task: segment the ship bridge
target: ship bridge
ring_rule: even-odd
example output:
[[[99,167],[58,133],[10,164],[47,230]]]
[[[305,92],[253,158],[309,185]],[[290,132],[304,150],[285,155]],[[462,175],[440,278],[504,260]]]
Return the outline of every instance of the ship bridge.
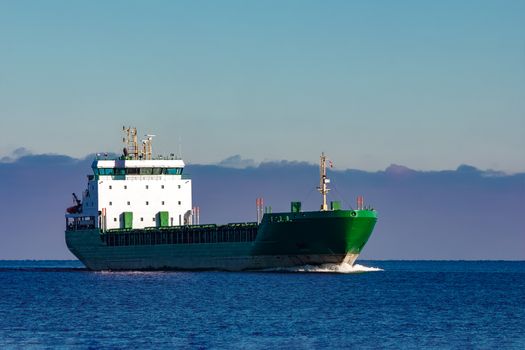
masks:
[[[95,159],[92,164],[92,168],[94,176],[101,175],[182,175],[185,163],[179,159],[166,159],[144,160],[138,160],[118,159],[112,160],[102,159]]]
[[[66,219],[68,227],[83,228],[98,228],[104,231],[114,229],[129,229],[186,225],[192,222],[192,190],[191,179],[182,173],[185,165],[182,159],[176,158],[173,154],[169,157],[153,157],[151,140],[154,135],[146,135],[146,139],[142,140],[142,149],[138,146],[136,129],[124,128],[127,137],[123,140],[125,145],[122,156],[115,159],[109,159],[105,156],[97,155],[91,166],[93,174],[88,175],[87,189],[82,193],[82,201],[75,197],[76,205],[67,209]]]

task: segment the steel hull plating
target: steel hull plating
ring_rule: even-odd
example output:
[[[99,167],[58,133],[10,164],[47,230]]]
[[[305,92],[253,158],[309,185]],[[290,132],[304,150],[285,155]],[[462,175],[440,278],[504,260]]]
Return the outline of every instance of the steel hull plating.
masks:
[[[165,241],[148,244],[109,245],[102,239],[101,232],[97,229],[66,231],[66,243],[71,252],[91,270],[227,270],[231,271],[250,270],[331,263],[338,264],[345,262],[353,264],[370,236],[377,219],[375,211],[364,210],[354,211],[339,211],[266,214],[258,227],[255,239],[251,241],[239,242],[221,242],[207,241],[203,243]]]

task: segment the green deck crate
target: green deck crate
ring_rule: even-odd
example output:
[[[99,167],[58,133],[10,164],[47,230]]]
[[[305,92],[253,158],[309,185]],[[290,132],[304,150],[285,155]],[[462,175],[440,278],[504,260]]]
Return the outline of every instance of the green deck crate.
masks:
[[[157,225],[160,227],[165,227],[169,226],[169,215],[168,211],[162,211],[157,213]]]
[[[331,210],[341,210],[341,205],[340,201],[331,201]]]
[[[291,202],[291,212],[294,213],[299,213],[301,210],[301,202],[297,202],[299,201],[295,202]]]
[[[122,221],[121,219],[122,228],[127,229],[131,229],[133,225],[133,212],[123,212],[122,215]]]

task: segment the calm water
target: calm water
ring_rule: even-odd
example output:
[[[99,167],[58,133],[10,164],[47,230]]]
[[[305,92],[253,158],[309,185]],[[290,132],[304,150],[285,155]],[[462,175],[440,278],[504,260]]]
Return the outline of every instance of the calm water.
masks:
[[[0,348],[91,348],[95,349],[128,348],[206,348],[251,349],[286,348],[308,349],[377,348],[440,348],[525,349],[525,262],[426,262],[364,261],[359,264],[383,270],[353,273],[277,272],[239,273],[211,272],[102,273],[85,271],[78,262],[37,261],[0,261]],[[298,271],[316,270],[306,267]]]

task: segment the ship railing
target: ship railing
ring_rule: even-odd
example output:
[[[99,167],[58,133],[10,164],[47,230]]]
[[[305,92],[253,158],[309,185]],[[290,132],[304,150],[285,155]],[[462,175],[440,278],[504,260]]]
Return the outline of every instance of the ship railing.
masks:
[[[256,222],[241,222],[239,223],[229,223],[225,225],[230,226],[237,226],[235,227],[242,226],[240,227],[244,226],[248,226],[257,225],[259,224]]]

